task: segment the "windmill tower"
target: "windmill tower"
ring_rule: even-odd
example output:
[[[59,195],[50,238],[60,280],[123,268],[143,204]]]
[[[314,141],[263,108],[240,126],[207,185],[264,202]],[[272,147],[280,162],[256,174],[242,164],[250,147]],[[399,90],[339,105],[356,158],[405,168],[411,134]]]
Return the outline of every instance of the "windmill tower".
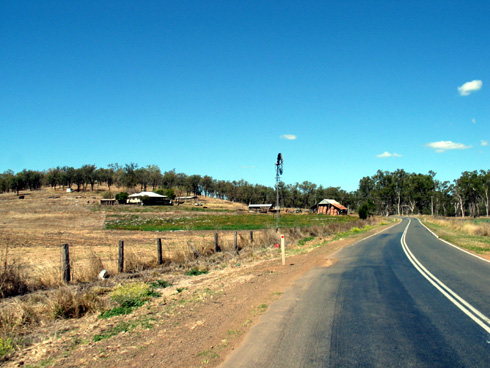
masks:
[[[276,167],[276,230],[280,229],[279,228],[280,220],[280,201],[279,188],[280,178],[283,173],[283,157],[281,153],[279,153],[277,158]]]

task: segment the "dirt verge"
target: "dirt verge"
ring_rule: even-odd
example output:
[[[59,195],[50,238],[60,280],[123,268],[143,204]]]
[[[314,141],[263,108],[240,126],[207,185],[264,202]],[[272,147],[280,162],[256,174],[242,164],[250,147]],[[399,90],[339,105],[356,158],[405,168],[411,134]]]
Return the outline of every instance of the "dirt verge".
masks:
[[[103,320],[94,315],[75,321],[58,321],[56,326],[51,326],[50,338],[32,345],[10,361],[3,364],[8,367],[32,366],[79,367],[217,367],[231,351],[240,344],[246,334],[273,302],[300,276],[315,267],[328,267],[335,263],[336,251],[382,229],[378,228],[368,232],[325,244],[303,254],[288,257],[286,265],[282,267],[278,251],[271,259],[244,264],[234,258],[232,266],[200,276],[180,276],[169,280],[174,286],[162,290],[161,295],[128,315]],[[314,243],[322,243],[325,239],[317,238]],[[95,336],[107,336],[98,342]]]

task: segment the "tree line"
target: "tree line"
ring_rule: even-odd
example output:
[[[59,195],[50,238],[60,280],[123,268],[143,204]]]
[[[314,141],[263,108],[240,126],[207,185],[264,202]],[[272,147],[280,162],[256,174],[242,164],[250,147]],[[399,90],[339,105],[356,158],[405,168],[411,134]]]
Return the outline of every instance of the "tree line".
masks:
[[[428,174],[408,173],[401,169],[391,172],[378,170],[376,174],[370,177],[365,177],[360,180],[357,196],[363,203],[379,214],[385,215],[420,214],[428,214],[434,216],[470,216],[474,217],[484,215],[488,217],[489,213],[490,170],[470,171],[463,172],[460,177],[451,182],[435,180],[436,173],[430,170]]]
[[[452,182],[436,180],[435,173],[430,170],[428,174],[412,173],[399,169],[393,172],[378,170],[374,175],[362,178],[356,191],[347,192],[339,187],[325,187],[306,181],[301,183],[287,184],[280,182],[278,187],[282,207],[293,208],[310,208],[325,198],[335,199],[351,210],[358,210],[361,206],[371,214],[389,215],[418,214],[428,214],[436,216],[489,216],[490,170],[470,171],[464,172]],[[18,173],[8,170],[0,175],[0,192],[35,190],[45,186],[56,188],[72,188],[78,191],[94,191],[96,186],[107,186],[110,193],[111,188],[124,189],[131,191],[163,190],[169,197],[188,195],[204,195],[246,204],[276,203],[276,188],[257,184],[251,184],[243,180],[236,181],[218,180],[206,175],[189,175],[171,170],[162,173],[158,165],[149,165],[141,167],[134,163],[122,165],[116,163],[104,168],[98,168],[94,165],[85,165],[79,168],[67,167],[58,167],[43,171],[24,170]]]

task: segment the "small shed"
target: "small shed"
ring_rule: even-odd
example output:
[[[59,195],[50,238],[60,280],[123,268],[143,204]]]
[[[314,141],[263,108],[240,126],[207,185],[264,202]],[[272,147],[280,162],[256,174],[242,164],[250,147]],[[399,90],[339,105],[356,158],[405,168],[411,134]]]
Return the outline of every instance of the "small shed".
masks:
[[[119,202],[115,199],[100,199],[100,204],[103,205],[117,205],[118,203]]]
[[[331,199],[325,199],[323,200],[313,207],[313,209],[316,209],[317,214],[323,214],[335,216],[336,215],[347,215],[348,211],[348,209],[344,206],[335,200]]]
[[[267,212],[272,210],[273,205],[271,204],[249,204],[249,211],[260,212],[262,212],[267,213]]]
[[[171,203],[170,199],[166,196],[162,195],[152,192],[139,192],[141,193],[137,193],[129,195],[127,201],[128,204],[134,204],[143,205],[142,197],[147,197],[147,202],[144,204],[149,205],[170,205]]]

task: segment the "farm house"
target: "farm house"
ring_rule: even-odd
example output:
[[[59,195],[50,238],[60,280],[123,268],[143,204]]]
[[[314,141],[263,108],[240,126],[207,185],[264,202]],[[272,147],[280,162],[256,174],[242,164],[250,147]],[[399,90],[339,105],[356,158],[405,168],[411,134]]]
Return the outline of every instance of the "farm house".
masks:
[[[319,214],[323,214],[335,216],[338,215],[347,215],[348,211],[348,209],[341,204],[335,200],[331,199],[324,199],[312,208],[312,210],[317,210],[315,211]]]
[[[170,200],[167,196],[162,195],[152,192],[140,192],[142,193],[137,193],[129,195],[127,201],[128,204],[134,204],[143,205],[143,203],[141,199],[142,197],[146,197],[148,198],[147,205],[171,205],[171,201]]]

